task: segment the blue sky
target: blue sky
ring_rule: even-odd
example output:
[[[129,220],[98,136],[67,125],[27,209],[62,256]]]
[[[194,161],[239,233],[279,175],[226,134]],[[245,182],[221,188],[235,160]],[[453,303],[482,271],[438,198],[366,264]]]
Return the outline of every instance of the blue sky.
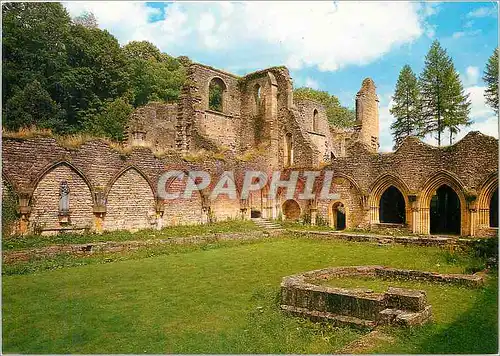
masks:
[[[498,137],[498,119],[484,103],[484,84],[481,78],[486,62],[498,44],[498,4],[494,2],[339,2],[265,2],[253,3],[201,2],[168,3],[162,2],[86,2],[64,3],[72,17],[84,11],[92,11],[97,17],[100,27],[108,30],[123,44],[133,40],[149,40],[163,51],[175,56],[186,55],[194,60],[241,75],[275,65],[286,65],[290,70],[295,86],[308,86],[337,95],[344,106],[354,107],[354,97],[364,78],[370,77],[376,82],[380,103],[381,151],[391,151],[392,143],[389,127],[394,118],[389,113],[391,98],[399,72],[404,64],[409,64],[417,74],[421,72],[426,54],[433,40],[438,39],[452,58],[472,103],[471,118],[475,121],[471,127],[463,129],[458,139],[473,129]],[[426,141],[432,144],[436,141],[429,136]]]

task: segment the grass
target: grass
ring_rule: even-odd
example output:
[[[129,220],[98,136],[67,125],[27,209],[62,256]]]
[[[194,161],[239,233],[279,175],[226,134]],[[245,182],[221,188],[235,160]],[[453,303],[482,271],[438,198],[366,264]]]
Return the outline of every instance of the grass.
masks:
[[[142,257],[112,263],[88,265],[29,274],[3,277],[3,352],[15,353],[333,353],[363,333],[349,328],[334,328],[326,324],[314,323],[285,315],[279,311],[277,300],[281,278],[292,274],[329,266],[377,264],[442,272],[463,272],[471,261],[467,258],[451,260],[438,248],[391,246],[380,247],[371,244],[289,238],[277,238],[243,243],[232,242],[181,249],[149,258]],[[454,291],[450,296],[458,307],[454,310],[433,304],[435,315],[445,315],[422,334],[407,330],[394,330],[398,343],[381,350],[403,349],[412,352],[427,350],[424,339],[438,339],[443,332],[464,332],[461,340],[467,339],[467,331],[482,335],[473,351],[489,352],[497,335],[491,327],[496,321],[496,289]],[[478,303],[487,305],[485,313],[479,313],[482,324],[462,320]],[[76,262],[83,258],[72,257]]]
[[[144,240],[163,239],[218,233],[241,232],[258,229],[252,221],[246,220],[229,220],[210,224],[196,225],[183,225],[167,227],[160,230],[141,230],[135,233],[127,231],[121,231],[105,232],[101,234],[87,234],[67,233],[50,236],[45,236],[37,235],[5,237],[2,240],[2,250],[5,251],[19,250],[31,248],[38,248],[58,244],[77,244],[94,242]]]

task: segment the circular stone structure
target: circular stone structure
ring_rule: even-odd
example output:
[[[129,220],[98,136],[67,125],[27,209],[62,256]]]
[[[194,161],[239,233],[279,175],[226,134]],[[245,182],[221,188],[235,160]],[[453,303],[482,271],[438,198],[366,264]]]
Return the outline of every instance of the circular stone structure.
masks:
[[[427,303],[426,292],[422,290],[389,287],[385,293],[374,293],[371,289],[361,288],[337,288],[324,286],[317,284],[322,280],[346,277],[364,277],[397,280],[415,280],[439,283],[456,284],[472,287],[479,287],[484,283],[484,277],[480,274],[469,275],[457,274],[442,274],[413,270],[398,269],[380,266],[353,266],[349,267],[335,267],[311,271],[300,274],[284,277],[281,284],[281,309],[294,315],[308,317],[314,320],[324,320],[332,322],[337,325],[349,325],[362,327],[373,328],[378,325],[389,325],[408,326],[421,325],[431,320],[432,314],[432,307]]]

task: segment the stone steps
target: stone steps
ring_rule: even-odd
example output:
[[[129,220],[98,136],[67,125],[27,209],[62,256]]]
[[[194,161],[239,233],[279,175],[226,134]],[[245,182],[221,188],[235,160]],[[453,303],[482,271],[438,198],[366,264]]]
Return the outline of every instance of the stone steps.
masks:
[[[282,232],[286,230],[279,225],[266,219],[260,218],[251,218],[252,221],[258,226],[263,229],[270,235],[278,235]]]

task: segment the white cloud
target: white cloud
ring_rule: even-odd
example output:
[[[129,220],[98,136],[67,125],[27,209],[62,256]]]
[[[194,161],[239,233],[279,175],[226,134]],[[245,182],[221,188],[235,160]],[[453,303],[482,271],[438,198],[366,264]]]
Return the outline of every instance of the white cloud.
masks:
[[[470,86],[477,84],[480,74],[479,68],[474,66],[467,66],[465,76],[462,76],[462,80],[463,84],[467,87]]]
[[[390,126],[396,119],[391,115],[389,111],[393,104],[393,100],[391,98],[389,93],[384,95],[379,95],[379,98],[381,105],[379,108],[379,134],[380,152],[388,152],[393,151],[394,141],[391,133]]]
[[[498,9],[495,7],[498,6],[493,4],[493,6],[487,7],[481,7],[474,10],[468,13],[466,16],[470,18],[478,18],[485,17],[494,16],[498,13]]]
[[[315,80],[309,77],[307,77],[305,82],[305,86],[314,89],[319,89],[319,85],[318,81]]]
[[[197,3],[169,3],[165,10],[165,19],[151,23],[147,19],[158,14],[160,10],[149,8],[144,2],[106,2],[64,3],[73,17],[84,10],[91,11],[96,15],[101,27],[109,30],[123,44],[131,40],[149,40],[166,52],[175,55],[186,54],[196,59],[197,54],[225,57],[228,67],[245,59],[249,66],[257,66],[261,63],[286,64],[292,69],[299,69],[308,66],[315,66],[324,71],[333,71],[348,65],[362,65],[378,59],[393,48],[414,41],[430,28],[424,19],[437,11],[437,7],[410,2],[289,2]]]
[[[477,30],[467,31],[459,31],[452,34],[452,38],[454,39],[458,39],[465,36],[475,36],[481,33],[481,29],[475,29]]]

